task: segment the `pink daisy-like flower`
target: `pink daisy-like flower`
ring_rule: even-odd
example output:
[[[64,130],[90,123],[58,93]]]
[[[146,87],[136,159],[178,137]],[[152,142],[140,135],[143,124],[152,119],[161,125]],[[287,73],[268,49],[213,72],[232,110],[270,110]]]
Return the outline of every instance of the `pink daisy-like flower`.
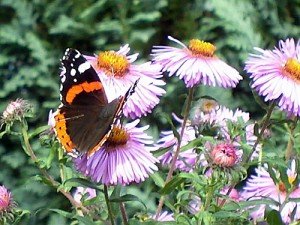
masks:
[[[273,100],[277,100],[279,107],[283,110],[288,112],[289,114],[300,115],[300,101],[299,97],[300,93],[300,42],[295,43],[294,39],[288,39],[284,41],[279,41],[279,48],[275,47],[275,50],[264,50],[260,48],[253,48],[259,52],[258,54],[251,54],[246,63],[245,70],[252,75],[249,76],[254,80],[252,86],[258,93],[258,94],[265,97],[265,101]]]
[[[217,166],[229,168],[234,166],[237,164],[241,157],[241,153],[239,151],[233,144],[227,143],[220,143],[211,148],[211,149],[209,153],[213,164],[217,165]]]
[[[156,219],[156,215],[151,216],[152,219],[158,221],[164,222],[171,221],[175,221],[173,213],[170,213],[166,211],[165,211],[161,213],[160,213],[158,217]]]
[[[235,136],[233,141],[229,134],[228,122],[235,124],[241,119],[245,124],[245,134],[246,141],[249,146],[253,146],[257,139],[257,138],[254,134],[254,124],[250,123],[250,118],[249,113],[241,111],[240,109],[232,110],[224,106],[217,106],[215,101],[209,100],[204,100],[201,104],[207,104],[210,106],[205,108],[211,109],[206,111],[200,110],[196,112],[198,108],[203,108],[201,105],[196,107],[194,116],[193,125],[197,126],[201,126],[207,124],[218,129],[218,135],[224,138],[224,140],[231,141],[233,142],[235,146],[240,146],[241,136]],[[255,158],[258,157],[258,154],[261,149],[261,145],[258,145],[255,151],[251,158]]]
[[[216,47],[211,43],[195,39],[190,40],[188,47],[181,42],[169,36],[168,39],[178,44],[183,48],[179,48],[167,46],[154,46],[152,52],[154,62],[162,66],[162,71],[169,72],[169,76],[175,75],[184,80],[187,87],[192,87],[199,84],[214,86],[220,86],[226,88],[235,87],[242,78],[237,70],[228,65],[217,57],[215,54]]]
[[[11,123],[16,120],[20,120],[21,118],[25,116],[25,113],[28,113],[32,108],[28,101],[21,99],[16,99],[15,101],[11,101],[6,108],[3,113],[0,119],[0,123]]]
[[[119,126],[114,127],[108,139],[102,147],[89,157],[85,154],[81,157],[75,159],[76,168],[85,175],[91,177],[92,180],[96,182],[100,182],[106,185],[116,185],[118,184],[127,185],[133,182],[139,183],[145,180],[153,171],[157,170],[157,166],[155,164],[158,160],[150,153],[157,148],[149,146],[153,143],[152,137],[148,136],[144,131],[150,126],[138,127],[135,126],[139,123],[139,119],[127,124],[123,127]]]
[[[98,74],[106,90],[108,100],[111,101],[121,95],[124,95],[131,86],[138,80],[139,80],[134,93],[129,98],[124,107],[123,111],[125,116],[134,119],[150,113],[155,106],[159,103],[159,97],[165,94],[165,90],[160,87],[165,85],[165,83],[162,79],[161,68],[159,65],[154,65],[149,62],[139,65],[134,65],[133,62],[136,61],[138,54],[128,55],[130,50],[129,45],[126,45],[121,47],[119,51],[108,51],[100,52],[98,56],[85,56],[87,60],[91,63],[93,67]]]
[[[13,219],[13,215],[11,214],[12,210],[16,205],[16,203],[14,202],[10,191],[7,190],[5,186],[0,186],[0,222],[5,218],[11,220]]]
[[[75,192],[73,196],[75,201],[80,202],[81,202],[82,197],[85,195],[87,195],[87,199],[91,199],[95,197],[96,197],[96,190],[92,188],[77,187]]]
[[[265,167],[261,167],[256,169],[256,175],[252,175],[247,181],[244,190],[241,194],[243,198],[249,200],[270,198],[281,204],[287,199],[287,189],[282,181],[279,181],[276,185]],[[282,219],[285,223],[290,223],[292,219],[291,216],[294,210],[296,210],[295,217],[293,221],[300,219],[300,203],[289,200],[283,207],[280,212]],[[297,175],[296,170],[295,161],[292,161],[291,168],[287,170],[288,179],[290,184],[292,188],[289,198],[300,198],[300,189],[299,184],[295,185],[293,184]],[[258,220],[263,218],[266,205],[262,204],[251,209],[251,217]],[[273,205],[267,205],[275,210],[279,210],[279,206]],[[280,178],[280,176],[278,172],[274,170],[277,177]]]
[[[158,158],[164,166],[165,165],[170,165],[171,161],[172,161],[173,155],[177,148],[178,139],[175,137],[172,131],[164,131],[162,132],[162,136],[158,141],[158,146],[161,148],[166,148],[170,147],[171,149],[167,152]],[[187,149],[189,150],[182,151],[180,152],[177,160],[175,164],[176,168],[182,171],[186,171],[187,172],[193,170],[193,168],[196,162],[197,156],[198,156],[194,149]],[[195,132],[193,128],[188,126],[185,130],[182,138],[181,145],[182,146],[186,145],[190,141],[195,139]]]

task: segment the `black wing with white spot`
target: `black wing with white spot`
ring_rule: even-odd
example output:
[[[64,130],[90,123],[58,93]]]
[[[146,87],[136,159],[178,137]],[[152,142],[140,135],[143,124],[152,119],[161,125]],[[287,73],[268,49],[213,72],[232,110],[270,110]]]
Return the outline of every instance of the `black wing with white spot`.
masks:
[[[95,101],[102,105],[107,104],[107,98],[103,88],[100,80],[96,72],[90,63],[84,57],[78,50],[69,48],[67,48],[61,62],[62,66],[62,70],[60,76],[61,81],[60,92],[60,98],[63,105],[78,104],[80,105],[95,104]],[[101,85],[101,90],[99,88],[92,93],[88,93],[84,91],[79,92],[80,89],[83,89],[87,86],[84,84],[92,84],[96,82],[99,82],[99,85]],[[70,96],[76,97],[76,102],[70,102],[66,97]]]

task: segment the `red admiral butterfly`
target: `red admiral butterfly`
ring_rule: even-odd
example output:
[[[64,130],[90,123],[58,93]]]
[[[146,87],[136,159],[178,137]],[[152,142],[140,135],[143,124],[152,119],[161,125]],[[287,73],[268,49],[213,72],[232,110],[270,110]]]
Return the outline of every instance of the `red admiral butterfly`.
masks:
[[[68,48],[65,53],[62,59],[62,71],[60,75],[61,81],[60,92],[61,104],[56,112],[54,117],[55,121],[55,125],[54,129],[56,133],[57,137],[64,148],[69,153],[83,153],[87,152],[88,156],[92,154],[103,145],[109,136],[113,125],[120,116],[124,104],[128,97],[134,90],[136,83],[129,89],[125,95],[115,99],[109,103],[103,86],[96,72],[91,65],[81,54],[78,50]]]

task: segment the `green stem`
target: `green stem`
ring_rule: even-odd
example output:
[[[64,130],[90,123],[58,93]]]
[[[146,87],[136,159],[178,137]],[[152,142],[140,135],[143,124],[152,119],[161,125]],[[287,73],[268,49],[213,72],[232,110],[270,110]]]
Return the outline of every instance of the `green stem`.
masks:
[[[29,140],[29,137],[27,131],[27,126],[25,121],[22,121],[22,126],[21,131],[22,129],[22,135],[25,146],[25,150],[26,154],[28,154],[33,162],[36,164],[39,170],[46,180],[62,194],[68,199],[75,209],[80,209],[86,214],[90,211],[79,202],[75,201],[75,200],[71,194],[60,188],[59,187],[60,184],[56,181],[54,179],[45,169],[41,168],[38,164],[38,159],[35,154],[32,148],[31,147]]]
[[[119,202],[121,203],[119,205],[122,217],[122,220],[124,225],[128,225],[128,220],[126,212],[125,206],[123,202]]]
[[[275,106],[275,104],[273,101],[268,109],[267,114],[264,120],[260,131],[257,137],[257,139],[254,145],[253,146],[252,150],[248,157],[246,158],[245,163],[248,163],[251,159],[252,156],[255,151],[257,146],[260,142],[263,136],[265,129],[268,127],[270,118],[271,118],[271,115]]]
[[[289,127],[287,124],[287,128],[289,132],[289,138],[286,149],[285,153],[285,157],[286,161],[290,160],[295,154],[294,149],[294,143],[295,139],[294,138],[295,130],[297,122],[297,117],[296,117],[292,120],[293,122]]]
[[[108,189],[106,185],[104,185],[104,192],[106,204],[107,205],[108,213],[111,223],[111,225],[114,225],[115,224],[113,215],[111,206],[108,193]]]
[[[166,184],[171,180],[173,173],[175,169],[176,162],[180,152],[181,143],[182,139],[185,129],[188,118],[191,105],[193,97],[194,89],[195,88],[190,88],[189,90],[187,102],[185,110],[182,124],[181,128],[180,137],[179,137],[176,150],[173,156],[169,171],[167,177],[165,181],[165,185]],[[161,196],[158,207],[156,213],[156,219],[158,218],[159,214],[160,214],[165,200],[165,196]]]
[[[213,197],[214,189],[215,188],[209,187],[208,190],[208,192],[207,192],[205,201],[203,209],[205,210],[203,211],[207,211],[211,203]]]
[[[255,151],[257,146],[261,140],[263,136],[265,129],[268,127],[271,116],[272,113],[275,106],[274,100],[269,107],[265,118],[263,121],[263,123],[256,140],[255,144],[254,144],[252,149],[248,157],[246,158],[245,163],[248,163],[251,159],[252,156]],[[237,184],[234,184],[230,186],[226,194],[228,196],[231,192],[235,186]],[[220,204],[220,208],[221,207],[225,204],[226,200],[227,199],[223,199]]]

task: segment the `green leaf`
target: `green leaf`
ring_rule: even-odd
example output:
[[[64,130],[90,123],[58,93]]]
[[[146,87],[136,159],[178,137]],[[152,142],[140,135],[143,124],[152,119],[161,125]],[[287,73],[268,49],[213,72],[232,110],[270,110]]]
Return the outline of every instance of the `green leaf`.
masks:
[[[164,182],[165,182],[163,178],[161,177],[159,173],[153,173],[155,174],[151,174],[150,176],[154,182],[157,186],[162,188],[164,186]]]
[[[64,188],[65,187],[75,187],[82,186],[91,188],[101,191],[103,191],[103,189],[99,188],[99,186],[90,181],[87,180],[82,178],[71,178],[67,180],[63,183]]]
[[[283,221],[282,221],[280,213],[276,210],[272,210],[269,212],[267,212],[266,217],[266,219],[268,223],[268,224],[272,225],[270,224],[279,225],[284,225]]]
[[[147,209],[147,208],[145,204],[136,196],[131,194],[128,194],[121,196],[117,198],[110,198],[110,201],[113,202],[119,202],[117,203],[122,202],[136,201],[140,202],[144,207],[146,211]]]
[[[73,214],[63,210],[57,209],[51,209],[49,210],[57,213],[64,217],[69,218],[73,218]]]
[[[186,179],[179,176],[176,176],[172,178],[159,192],[161,195],[165,195],[169,194],[175,190],[179,185],[183,183]]]
[[[29,139],[34,137],[49,129],[51,127],[48,125],[44,125],[46,126],[42,126],[37,128],[32,132],[29,133]]]

